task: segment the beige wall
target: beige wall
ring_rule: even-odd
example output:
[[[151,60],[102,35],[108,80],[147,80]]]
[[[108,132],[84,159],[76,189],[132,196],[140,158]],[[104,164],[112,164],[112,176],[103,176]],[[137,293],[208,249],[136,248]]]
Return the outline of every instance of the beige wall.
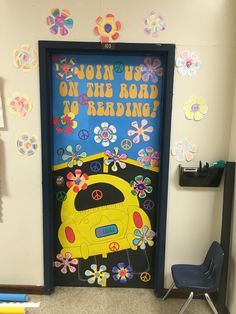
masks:
[[[198,146],[199,150],[196,156],[196,164],[199,159],[210,162],[228,157],[233,97],[234,70],[232,66],[235,56],[232,44],[234,33],[234,0],[197,0],[161,1],[151,0],[147,1],[127,0],[112,1],[108,0],[97,1],[87,0],[74,1],[0,0],[1,17],[0,40],[0,75],[4,101],[15,91],[23,92],[29,95],[33,104],[33,109],[29,116],[23,119],[13,116],[6,109],[6,129],[1,132],[1,169],[2,218],[0,225],[0,246],[2,250],[2,257],[0,263],[0,276],[2,284],[43,285],[43,271],[41,162],[40,151],[32,158],[23,158],[17,154],[15,143],[17,136],[23,132],[35,133],[40,139],[40,111],[38,69],[25,73],[15,68],[12,62],[12,51],[23,43],[27,43],[36,48],[38,40],[98,41],[92,31],[97,16],[111,12],[124,23],[119,42],[152,42],[175,43],[177,56],[184,49],[197,50],[202,58],[203,66],[195,77],[182,77],[175,73],[173,108],[171,146],[177,141],[186,137]],[[212,189],[187,189],[178,187],[177,169],[178,163],[174,157],[170,157],[170,173],[168,207],[166,264],[166,286],[170,281],[170,267],[173,263],[186,262],[200,262],[211,241],[219,238],[222,201],[222,188]],[[51,7],[69,8],[73,14],[75,25],[66,38],[51,35],[45,22],[46,16],[50,14]],[[182,105],[191,96],[205,96],[210,111],[201,122],[188,121],[184,117]],[[143,17],[154,9],[165,18],[167,29],[156,39],[146,36],[143,31]]]

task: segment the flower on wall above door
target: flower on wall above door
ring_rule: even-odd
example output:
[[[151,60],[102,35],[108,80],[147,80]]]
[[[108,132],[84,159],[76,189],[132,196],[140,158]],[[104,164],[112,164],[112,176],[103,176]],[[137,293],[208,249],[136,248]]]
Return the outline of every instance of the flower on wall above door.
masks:
[[[100,36],[100,41],[103,42],[108,42],[111,40],[117,40],[119,37],[119,32],[118,32],[121,28],[121,22],[115,20],[115,16],[113,14],[109,13],[105,16],[105,19],[103,19],[100,15],[96,20],[96,24],[98,25],[94,27],[94,34],[98,36]]]
[[[185,112],[185,117],[190,120],[200,121],[208,111],[208,105],[207,107],[205,98],[201,97],[191,97],[188,102],[185,103],[183,107]]]
[[[21,69],[24,71],[29,71],[32,69],[36,68],[38,64],[38,56],[37,51],[26,44],[22,44],[20,47],[20,48],[14,50],[13,54],[14,60],[14,66],[15,64],[16,68]]]
[[[149,15],[149,16],[146,17],[144,21],[145,25],[145,26],[144,30],[147,35],[151,35],[153,37],[158,37],[158,36],[162,30],[163,32],[166,28],[166,24],[162,16],[158,15],[155,11],[151,11]]]
[[[201,62],[198,53],[193,51],[192,51],[185,50],[180,53],[180,58],[179,56],[176,60],[176,65],[178,73],[183,76],[188,75],[188,76],[192,76],[196,74],[198,69],[200,69],[201,65]]]
[[[173,156],[176,156],[176,160],[180,162],[189,161],[191,161],[194,157],[194,153],[198,152],[197,151],[197,147],[196,145],[191,143],[186,139],[182,140],[181,140],[176,143],[175,144],[172,148],[171,152]]]
[[[67,35],[69,33],[68,29],[71,29],[73,26],[73,19],[69,18],[69,17],[71,14],[69,10],[67,9],[62,9],[61,11],[57,8],[52,8],[51,13],[53,14],[49,16],[46,19],[47,24],[50,26],[50,32],[54,35],[58,34],[58,32],[63,36]]]

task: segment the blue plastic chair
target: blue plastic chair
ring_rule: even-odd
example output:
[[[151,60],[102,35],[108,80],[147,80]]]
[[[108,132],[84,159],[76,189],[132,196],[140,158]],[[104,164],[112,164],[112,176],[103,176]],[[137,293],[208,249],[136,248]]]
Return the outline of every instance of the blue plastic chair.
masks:
[[[163,298],[164,301],[174,287],[181,289],[186,289],[191,291],[187,300],[183,305],[179,313],[180,314],[184,313],[184,312],[194,297],[194,293],[200,294],[204,294],[207,301],[214,313],[218,313],[209,295],[211,293],[216,292],[219,288],[224,256],[223,250],[221,246],[218,242],[214,241],[208,251],[204,261],[201,265],[179,264],[174,265],[171,267],[173,282],[169,288],[167,292]]]

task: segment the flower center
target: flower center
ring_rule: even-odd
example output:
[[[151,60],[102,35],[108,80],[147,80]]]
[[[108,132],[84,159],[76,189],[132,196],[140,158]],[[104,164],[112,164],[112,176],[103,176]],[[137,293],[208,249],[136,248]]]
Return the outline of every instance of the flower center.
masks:
[[[143,183],[139,183],[137,186],[138,190],[145,190],[146,187],[145,186]]]
[[[105,24],[104,28],[106,33],[110,33],[112,29],[112,26],[109,24]]]
[[[191,112],[195,112],[199,111],[199,104],[193,104],[191,107]]]
[[[95,274],[94,272],[94,276],[97,278],[101,277],[100,276],[100,272],[96,272]]]
[[[57,15],[55,19],[55,25],[56,23],[59,27],[63,27],[64,25],[64,19],[59,15]]]
[[[62,64],[62,71],[65,73],[67,73],[71,71],[71,69],[69,65],[67,64]]]
[[[109,134],[107,131],[102,131],[101,136],[106,139],[108,138]]]
[[[125,269],[122,269],[119,271],[119,275],[122,276],[126,276],[127,272]]]
[[[186,63],[186,65],[189,69],[192,65],[192,60],[188,60]]]
[[[25,61],[28,61],[29,57],[26,53],[24,53],[22,58],[24,62]]]
[[[75,184],[79,185],[81,181],[80,179],[77,179],[73,182],[75,182]]]

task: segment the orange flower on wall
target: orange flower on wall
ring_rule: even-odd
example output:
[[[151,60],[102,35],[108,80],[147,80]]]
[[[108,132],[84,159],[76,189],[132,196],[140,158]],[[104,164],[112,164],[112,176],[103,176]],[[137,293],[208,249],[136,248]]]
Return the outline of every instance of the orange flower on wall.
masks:
[[[118,32],[121,28],[121,22],[119,21],[115,21],[115,18],[113,14],[109,13],[108,13],[104,20],[100,15],[96,20],[97,26],[95,26],[94,31],[95,35],[100,36],[100,41],[103,42],[108,42],[111,40],[116,40],[119,38],[119,34]]]

